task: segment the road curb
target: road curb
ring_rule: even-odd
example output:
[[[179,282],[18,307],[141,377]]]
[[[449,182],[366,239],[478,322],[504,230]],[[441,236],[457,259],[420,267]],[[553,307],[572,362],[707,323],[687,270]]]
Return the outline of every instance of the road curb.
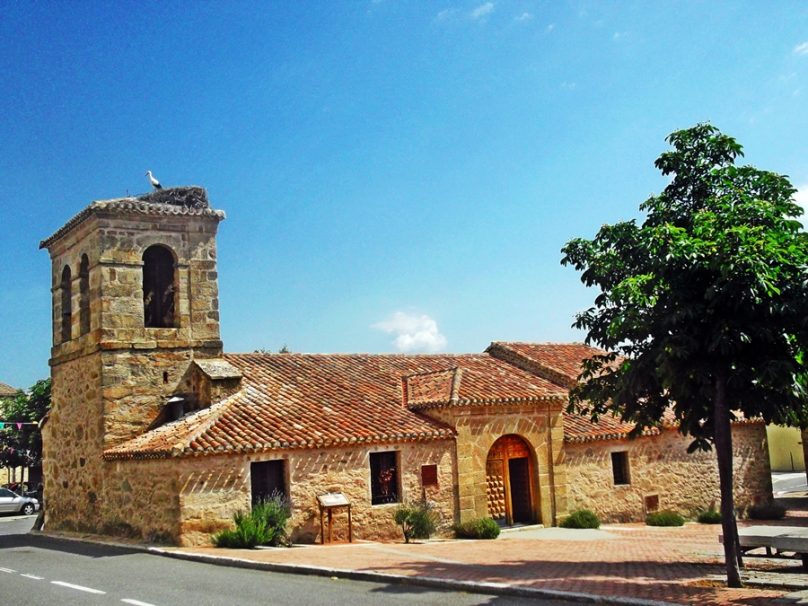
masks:
[[[361,581],[379,582],[404,585],[408,584],[434,588],[491,595],[551,599],[620,606],[681,606],[671,602],[614,596],[612,597],[586,593],[516,586],[503,583],[465,581],[433,577],[396,575],[385,573],[332,568],[307,565],[261,562],[239,558],[168,550],[157,547],[148,547],[147,552],[177,559],[202,562],[216,565],[304,575],[323,576]]]

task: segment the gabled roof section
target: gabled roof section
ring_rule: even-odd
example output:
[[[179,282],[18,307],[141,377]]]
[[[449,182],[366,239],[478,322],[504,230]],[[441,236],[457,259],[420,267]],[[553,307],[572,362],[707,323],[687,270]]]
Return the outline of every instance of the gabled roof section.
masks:
[[[242,373],[230,363],[225,360],[217,358],[211,359],[195,359],[194,363],[207,378],[214,381],[229,379],[237,379],[242,377]]]
[[[600,355],[607,352],[581,343],[536,343],[514,342],[492,342],[486,351],[493,356],[506,361],[561,385],[567,388],[574,386],[581,371],[583,361],[596,355]]]
[[[461,372],[457,367],[447,370],[436,371],[406,376],[403,381],[404,391],[404,401],[408,407],[415,408],[436,404],[450,405],[457,402]]]

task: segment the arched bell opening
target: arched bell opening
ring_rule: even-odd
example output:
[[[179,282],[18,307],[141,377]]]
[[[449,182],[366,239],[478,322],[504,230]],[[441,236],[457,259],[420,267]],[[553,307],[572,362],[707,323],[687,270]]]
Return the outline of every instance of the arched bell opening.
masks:
[[[516,435],[505,435],[496,440],[489,450],[486,467],[488,514],[501,525],[531,524],[537,521],[538,504],[536,484],[536,463],[532,448],[524,439]]]

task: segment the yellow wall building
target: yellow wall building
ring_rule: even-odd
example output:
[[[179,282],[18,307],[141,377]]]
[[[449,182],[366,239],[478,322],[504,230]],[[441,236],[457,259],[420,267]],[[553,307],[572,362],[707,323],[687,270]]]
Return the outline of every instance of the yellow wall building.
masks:
[[[768,425],[766,429],[769,448],[770,463],[772,471],[788,472],[793,471],[805,471],[805,461],[800,430],[796,428],[774,425]]]

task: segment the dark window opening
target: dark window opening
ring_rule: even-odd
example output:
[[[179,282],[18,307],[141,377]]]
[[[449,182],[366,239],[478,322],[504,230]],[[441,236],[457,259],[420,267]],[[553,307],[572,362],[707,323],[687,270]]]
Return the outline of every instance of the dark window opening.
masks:
[[[628,452],[622,451],[624,452],[612,452],[611,456],[613,476],[614,485],[626,485],[630,484],[628,457]]]
[[[72,336],[72,295],[71,290],[72,276],[71,271],[69,266],[65,266],[62,273],[61,284],[61,341],[65,342],[70,340]]]
[[[422,486],[426,487],[431,486],[438,486],[438,470],[437,465],[432,464],[430,465],[422,465],[421,470]]]
[[[90,304],[89,281],[89,261],[86,254],[82,256],[79,273],[80,303],[79,316],[80,314],[80,335],[87,334],[90,330]]]
[[[171,252],[163,246],[156,245],[148,248],[143,255],[143,283],[144,323],[145,327],[174,327],[175,295],[174,259]]]
[[[644,497],[645,514],[659,511],[659,495],[648,495]]]
[[[287,493],[286,488],[284,462],[283,460],[270,461],[250,463],[252,504],[255,505],[261,501],[266,500],[276,494],[285,496]]]
[[[397,455],[395,451],[390,452],[370,453],[370,459],[371,483],[371,501],[372,505],[391,503],[395,503],[399,501],[398,494],[398,484]]]

